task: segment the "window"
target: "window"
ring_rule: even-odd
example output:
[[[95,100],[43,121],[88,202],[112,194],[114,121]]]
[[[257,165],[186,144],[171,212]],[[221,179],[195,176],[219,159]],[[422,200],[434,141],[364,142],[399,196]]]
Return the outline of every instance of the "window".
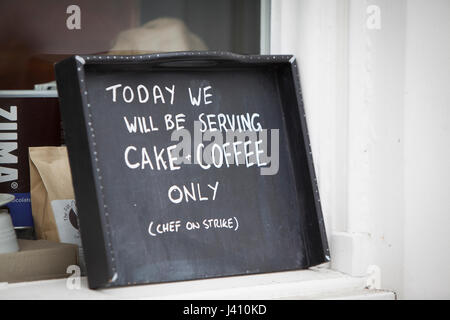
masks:
[[[93,1],[85,0],[71,1],[49,0],[32,1],[20,0],[0,0],[0,10],[3,14],[0,23],[0,90],[20,90],[33,89],[35,85],[54,80],[53,63],[74,54],[122,54],[198,50],[220,50],[238,53],[260,53],[261,10],[262,4],[267,7],[266,1],[252,0],[176,0],[154,1],[124,0],[103,0]],[[266,16],[264,26],[269,21]]]

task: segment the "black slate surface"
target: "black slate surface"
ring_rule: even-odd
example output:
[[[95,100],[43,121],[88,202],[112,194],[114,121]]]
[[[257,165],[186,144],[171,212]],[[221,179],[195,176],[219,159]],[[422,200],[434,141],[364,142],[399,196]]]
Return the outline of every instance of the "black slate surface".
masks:
[[[306,126],[296,63],[292,56],[245,56],[216,52],[184,52],[138,56],[76,56],[58,63],[55,70],[79,216],[82,241],[86,258],[89,286],[94,288],[225,276],[306,268],[330,260]],[[258,168],[256,164],[247,168],[245,162],[227,167],[224,161],[219,169],[213,165],[205,171],[198,163],[181,163],[178,170],[158,170],[153,151],[154,146],[159,151],[177,143],[171,140],[172,130],[166,130],[164,115],[184,114],[182,126],[194,136],[194,123],[201,113],[215,115],[222,113],[228,115],[255,114],[263,130],[279,129],[279,160]],[[151,117],[154,131],[145,133],[130,133],[124,118],[132,124],[134,117]],[[189,87],[196,98],[199,88],[206,88],[208,104],[192,105],[189,93]],[[168,189],[177,185],[171,196],[176,200],[185,185],[195,198],[184,196],[179,203],[169,200]],[[207,227],[209,219],[225,219],[229,228]],[[149,93],[147,102],[140,104],[137,89],[139,85],[146,87]],[[146,148],[153,168],[147,163],[142,170],[141,148]],[[268,145],[264,150],[269,156],[276,151],[270,131]],[[163,224],[171,222],[175,231],[160,233]],[[262,167],[279,168],[270,175],[261,175]],[[196,156],[196,146],[193,140],[189,154],[191,162]],[[121,83],[113,102],[113,89],[105,90]],[[145,88],[140,87],[142,101],[146,100]],[[224,145],[214,139],[202,142],[206,146],[213,142]],[[164,98],[155,98],[160,92],[153,86],[158,86]],[[187,230],[197,222],[198,228]],[[152,125],[146,121],[147,129]]]

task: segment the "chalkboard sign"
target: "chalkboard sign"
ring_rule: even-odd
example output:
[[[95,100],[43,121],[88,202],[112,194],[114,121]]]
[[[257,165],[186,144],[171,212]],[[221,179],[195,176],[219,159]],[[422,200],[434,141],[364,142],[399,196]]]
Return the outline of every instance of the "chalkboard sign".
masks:
[[[305,118],[296,63],[294,57],[288,55],[244,56],[220,52],[179,52],[172,53],[130,56],[76,56],[58,63],[55,68],[61,109],[73,179],[90,288],[107,287],[289,270],[305,268],[328,261],[329,255]]]

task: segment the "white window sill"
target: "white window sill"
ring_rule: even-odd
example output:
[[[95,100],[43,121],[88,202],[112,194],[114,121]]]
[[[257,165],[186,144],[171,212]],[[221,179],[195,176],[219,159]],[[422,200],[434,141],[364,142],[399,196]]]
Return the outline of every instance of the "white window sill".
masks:
[[[253,299],[257,300],[274,299],[395,299],[395,294],[389,291],[365,289],[367,277],[353,277],[325,268],[321,267],[304,270],[211,279],[187,281],[98,290],[90,290],[87,286],[87,281],[86,277],[81,277],[81,288],[69,290],[66,285],[67,279],[60,279],[9,284],[0,282],[0,300],[7,299],[195,299]]]

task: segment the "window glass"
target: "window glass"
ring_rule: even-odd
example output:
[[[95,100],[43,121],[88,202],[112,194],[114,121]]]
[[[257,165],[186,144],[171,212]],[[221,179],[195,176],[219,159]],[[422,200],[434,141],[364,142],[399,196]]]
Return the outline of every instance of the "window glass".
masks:
[[[261,5],[260,0],[166,0],[162,1],[126,0],[41,0],[37,1],[19,0],[0,0],[0,11],[2,15],[0,22],[0,90],[16,90],[33,89],[38,84],[54,81],[53,63],[74,54],[129,54],[193,50],[221,50],[239,53],[260,53],[260,19]]]

